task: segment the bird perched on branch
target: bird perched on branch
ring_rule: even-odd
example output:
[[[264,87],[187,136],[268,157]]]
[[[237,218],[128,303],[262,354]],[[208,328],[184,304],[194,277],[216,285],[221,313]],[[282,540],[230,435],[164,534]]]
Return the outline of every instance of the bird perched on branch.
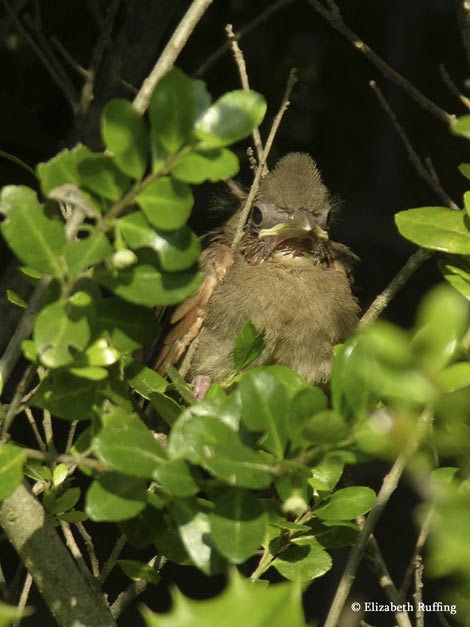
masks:
[[[232,244],[242,208],[219,230],[214,233],[200,260],[206,276],[197,294],[183,303],[175,310],[171,321],[174,326],[167,337],[159,356],[156,368],[164,374],[166,363],[177,364],[195,338],[197,343],[189,368],[189,376],[196,379],[196,393],[202,397],[204,385],[211,381],[222,381],[233,372],[232,350],[236,334],[246,322],[251,322],[257,330],[264,331],[265,348],[253,364],[281,364],[294,370],[313,385],[326,383],[330,374],[333,346],[345,340],[352,332],[358,320],[359,307],[351,291],[351,269],[357,258],[346,246],[330,241],[327,232],[332,208],[329,194],[314,161],[305,153],[290,153],[281,159],[273,170],[262,179],[238,246],[232,251]]]

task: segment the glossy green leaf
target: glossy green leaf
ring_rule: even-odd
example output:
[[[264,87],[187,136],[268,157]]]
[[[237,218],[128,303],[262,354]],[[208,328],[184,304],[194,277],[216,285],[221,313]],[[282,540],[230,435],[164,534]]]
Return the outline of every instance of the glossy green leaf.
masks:
[[[326,521],[322,524],[320,524],[318,519],[311,522],[319,525],[312,525],[315,539],[321,546],[327,549],[334,549],[352,545],[355,541],[360,530],[358,526],[354,523],[343,521]]]
[[[95,309],[90,295],[85,292],[77,292],[65,300],[61,300],[54,302],[42,309],[36,320],[33,332],[33,339],[41,362],[48,368],[56,368],[72,364],[74,360],[74,351],[83,351],[90,340],[95,318]]]
[[[68,242],[65,251],[65,258],[70,278],[75,279],[83,270],[100,262],[106,257],[111,256],[113,250],[109,241],[104,233],[98,230],[93,230],[86,238]]]
[[[87,147],[79,143],[72,149],[64,149],[47,162],[37,164],[37,173],[41,183],[41,191],[46,197],[52,189],[56,188],[68,183],[79,184],[78,164],[85,159],[91,156],[93,152]]]
[[[196,120],[200,118],[203,113],[209,108],[212,102],[212,98],[210,93],[208,92],[207,87],[205,81],[198,79],[200,80],[193,80],[192,82],[196,107]]]
[[[117,564],[126,576],[133,581],[146,581],[155,585],[159,583],[161,578],[156,570],[148,564],[135,560],[117,560]]]
[[[318,388],[310,386],[301,388],[295,395],[292,400],[289,419],[289,438],[291,442],[295,444],[306,445],[308,443],[304,436],[303,431],[306,424],[312,417],[313,415],[326,409],[328,405],[328,401],[324,393]]]
[[[468,257],[458,256],[453,256],[438,261],[438,266],[445,279],[468,300],[470,300],[470,260]]]
[[[104,367],[109,366],[117,362],[121,355],[119,351],[110,345],[110,343],[108,339],[104,337],[99,337],[86,349],[81,357],[84,363],[90,366],[102,366]]]
[[[171,492],[174,496],[181,497],[185,497],[192,496],[198,493],[200,489],[195,477],[197,477],[197,472],[188,465],[183,459],[175,459],[160,465],[156,470],[153,477],[167,490]]]
[[[343,473],[345,462],[341,458],[341,457],[333,453],[324,457],[320,462],[311,468],[312,478],[315,480],[320,480],[331,490],[333,490]]]
[[[150,309],[132,304],[115,297],[112,297],[96,301],[96,318],[95,333],[99,335],[105,335],[109,337],[112,345],[120,351],[125,352],[137,349],[150,343],[158,335],[159,325],[155,315]]]
[[[93,521],[118,521],[132,518],[140,513],[146,507],[146,486],[143,480],[113,472],[109,472],[101,475],[97,480],[93,481],[86,495],[86,512]]]
[[[11,289],[7,289],[6,292],[7,301],[23,309],[26,309],[27,305],[27,304],[15,291]]]
[[[230,489],[215,499],[214,508],[210,515],[211,527],[211,536],[220,552],[232,563],[236,564],[243,563],[259,549],[265,537],[268,521],[268,516],[263,507],[260,500],[247,491],[236,489]]]
[[[152,478],[159,466],[165,459],[166,455],[150,431],[137,415],[127,413],[119,407],[111,407],[105,411],[100,412],[102,427],[92,441],[92,450],[98,458],[115,470],[137,477]]]
[[[88,520],[88,516],[84,511],[73,510],[75,511],[70,511],[62,513],[57,516],[59,520],[72,524]]]
[[[218,419],[208,416],[196,416],[183,423],[180,433],[183,440],[183,450],[187,452],[188,459],[194,463],[198,463],[210,473],[231,485],[259,489],[266,487],[271,483],[270,467],[263,457],[243,444],[237,433]],[[173,437],[173,451],[177,450],[174,439],[179,431],[175,430],[175,434],[170,433],[170,441]]]
[[[159,391],[155,391],[150,394],[150,402],[161,418],[162,418],[171,426],[173,425],[183,410],[183,408],[171,397]]]
[[[412,343],[414,348],[427,371],[436,372],[449,363],[456,351],[459,343],[469,325],[469,303],[457,292],[451,287],[446,284],[440,284],[427,293],[421,302],[417,313],[416,328]]]
[[[289,583],[276,584],[267,586],[244,579],[236,571],[232,571],[228,587],[218,596],[209,600],[197,601],[186,598],[181,594],[173,593],[173,603],[171,611],[165,614],[155,614],[147,610],[144,615],[146,622],[146,627],[213,627],[222,625],[226,627],[239,627],[243,625],[250,627],[307,627],[303,613],[300,586]]]
[[[158,143],[166,149],[169,154],[173,154],[189,141],[190,132],[193,125],[196,113],[196,102],[193,83],[179,68],[173,67],[158,83],[151,98],[149,106],[149,114],[152,133]]]
[[[470,115],[464,115],[459,117],[458,117],[456,122],[452,125],[451,125],[450,129],[454,134],[461,135],[467,138],[470,138]]]
[[[59,463],[54,469],[52,475],[52,483],[54,488],[57,488],[64,482],[68,475],[68,469],[65,463]]]
[[[97,267],[94,272],[94,278],[101,284],[125,300],[136,304],[152,306],[177,304],[193,294],[201,283],[202,275],[195,270],[167,273],[163,272],[154,252],[147,249],[143,249],[137,253],[138,260],[137,264],[119,271],[111,271],[104,267]]]
[[[282,459],[287,442],[287,426],[289,401],[287,392],[274,376],[265,371],[251,370],[244,375],[239,386],[242,404],[242,418],[245,424],[250,429],[266,432],[266,437],[262,442],[262,446]]]
[[[79,488],[68,488],[60,497],[56,497],[46,505],[45,500],[43,503],[50,514],[61,514],[74,507],[78,501],[81,495],[81,492]],[[44,496],[47,494],[46,492]]]
[[[237,156],[231,151],[225,148],[201,152],[203,153],[192,152],[184,156],[175,163],[171,168],[171,174],[176,178],[187,183],[198,184],[207,180],[214,182],[235,176],[239,170],[239,162]]]
[[[50,374],[41,384],[31,401],[34,406],[49,410],[54,415],[69,420],[78,420],[91,419],[93,407],[97,396],[97,386],[95,381],[84,378],[78,378],[66,372],[58,371]]]
[[[211,529],[209,516],[200,506],[197,500],[193,498],[180,498],[173,501],[171,507],[178,529],[183,544],[194,565],[207,575],[218,572],[223,568],[224,562],[213,545],[210,536]]]
[[[134,249],[145,247],[151,248],[157,252],[160,263],[163,269],[170,272],[188,269],[196,263],[201,251],[199,240],[192,230],[186,225],[174,231],[157,230],[149,224],[144,214],[140,210],[127,215],[119,220],[120,229],[125,240]]]
[[[73,367],[69,367],[68,370],[71,374],[77,377],[82,378],[88,379],[94,381],[101,381],[107,378],[109,373],[105,368],[98,366],[75,366]]]
[[[468,179],[470,179],[470,163],[463,163],[458,166],[458,170]]]
[[[399,232],[406,238],[423,247],[454,254],[461,254],[466,255],[470,254],[470,228],[467,215],[462,212],[444,207],[423,207],[415,209],[411,209],[397,213],[395,219]]]
[[[302,582],[306,582],[322,576],[332,568],[332,560],[329,554],[325,551],[321,545],[312,538],[310,545],[297,546],[293,545],[279,555],[273,562],[273,567],[284,577],[292,581]]]
[[[157,512],[160,519],[156,522],[154,516],[152,530],[153,540],[158,552],[166,557],[171,561],[177,564],[183,564],[187,565],[191,563],[188,553],[181,539],[177,524],[170,515],[167,509]]]
[[[130,102],[122,99],[112,99],[106,105],[103,112],[101,124],[101,131],[103,140],[106,146],[113,154],[116,163],[123,173],[135,179],[139,179],[143,176],[149,156],[149,142],[147,130],[144,120]]]
[[[470,362],[460,362],[451,365],[445,368],[438,373],[438,381],[442,390],[446,392],[451,392],[462,389],[470,385]]]
[[[349,487],[340,489],[333,493],[326,504],[315,510],[315,514],[322,520],[349,520],[366,513],[373,507],[376,497],[375,493],[371,488],[363,486]]]
[[[254,359],[260,355],[264,348],[265,344],[263,331],[257,331],[255,327],[250,323],[248,321],[239,331],[235,339],[233,354],[234,365],[236,370],[241,370],[250,364]]]
[[[159,392],[164,393],[168,385],[168,381],[156,372],[138,361],[137,361],[130,358],[125,360],[125,376],[130,386],[137,391],[140,395],[149,400],[152,393]]]
[[[26,186],[11,186],[3,187],[0,194],[0,215],[3,219],[1,226],[1,231],[6,241],[17,257],[25,264],[41,272],[50,274],[55,277],[59,278],[63,276],[65,270],[62,256],[66,243],[64,227],[61,221],[47,217],[45,207],[39,204],[35,192]]]
[[[190,405],[196,404],[197,400],[193,393],[192,387],[185,380],[180,373],[177,368],[176,368],[170,364],[167,364],[166,368],[168,376],[171,382],[174,389],[181,397],[184,401]]]
[[[25,455],[21,448],[9,443],[0,443],[0,501],[12,494],[23,479],[23,464],[25,460]]]
[[[319,444],[317,445],[338,443],[342,440],[346,439],[349,433],[349,427],[343,417],[330,410],[325,410],[313,416],[305,422],[302,433],[304,438],[312,444]]]
[[[129,178],[121,172],[110,157],[102,154],[95,154],[78,163],[78,170],[80,178],[80,184],[86,188],[111,201],[117,201],[123,196],[129,185]]]
[[[145,187],[145,189],[137,195],[136,199],[138,204],[145,214],[151,224],[159,229],[166,230],[173,230],[181,228],[188,221],[194,201],[190,187],[185,183],[175,180],[168,176],[164,176],[157,179]]]
[[[210,149],[229,145],[249,135],[262,121],[266,111],[266,103],[263,97],[255,91],[235,90],[222,96],[202,114],[195,126],[196,135],[201,141],[198,146],[202,149]]]

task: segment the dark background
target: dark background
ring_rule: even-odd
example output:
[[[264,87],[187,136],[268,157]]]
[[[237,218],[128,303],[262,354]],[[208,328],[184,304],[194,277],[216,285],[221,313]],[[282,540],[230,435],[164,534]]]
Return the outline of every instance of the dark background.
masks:
[[[303,0],[296,0],[287,4],[241,40],[251,86],[267,98],[268,113],[260,131],[265,139],[284,91],[290,67],[297,66],[299,79],[269,158],[270,167],[288,151],[306,151],[316,159],[329,190],[343,200],[343,208],[333,229],[333,239],[346,243],[362,258],[356,273],[356,292],[364,309],[389,282],[415,248],[398,235],[393,219],[394,213],[411,207],[442,204],[433,191],[418,177],[392,125],[368,84],[376,79],[419,156],[431,158],[445,191],[459,204],[467,183],[457,170],[457,164],[468,160],[468,145],[391,83]],[[85,119],[75,115],[62,90],[57,86],[24,32],[41,46],[40,37],[59,59],[50,37],[56,37],[76,61],[86,67],[100,29],[99,22],[112,0],[40,0],[9,0],[23,31],[2,5],[0,17],[0,149],[17,156],[32,166],[80,140],[99,150],[99,110],[114,95],[133,99],[132,85],[137,90],[190,3],[186,0],[121,0],[114,31],[97,76],[95,99]],[[465,109],[440,78],[439,66],[442,62],[458,87],[463,90],[468,68],[456,17],[456,0],[343,0],[338,2],[346,23],[396,70],[409,79],[416,87],[450,113],[463,114]],[[200,66],[225,40],[225,23],[233,23],[235,32],[273,4],[272,0],[215,0],[195,30],[176,63],[187,73],[195,76]],[[383,549],[393,574],[399,581],[413,542],[412,531],[403,532],[402,519],[408,519],[413,496],[405,490],[398,501],[393,501],[381,525]],[[195,597],[211,594],[223,587],[223,577],[209,581],[193,568],[165,567],[165,587],[143,598],[154,610],[169,608],[168,581],[176,581],[185,593]],[[420,269],[383,315],[407,327],[412,324],[416,305],[428,287],[440,279],[433,259]],[[202,75],[214,97],[241,86],[232,54],[225,54]],[[196,202],[192,223],[199,234],[218,221],[212,208],[223,186],[204,185],[195,189]],[[312,586],[306,601],[307,618],[320,617],[330,602],[341,568],[341,556],[333,572]],[[36,184],[33,178],[13,163],[0,158],[0,184]],[[358,599],[373,600],[381,597],[372,579],[364,573],[359,580]],[[245,156],[246,143],[235,148],[242,164],[239,180],[248,187],[252,179]],[[71,87],[79,93],[83,79],[61,59]],[[8,251],[3,250],[0,262],[7,278],[2,287],[13,284]],[[6,300],[2,290],[0,309],[4,336],[12,331],[4,310]],[[375,488],[379,487],[384,468],[366,479]],[[376,615],[376,624],[392,624],[392,618]],[[36,616],[24,623],[47,625]],[[102,542],[103,556],[110,550],[105,537]],[[127,624],[137,625],[135,612]]]

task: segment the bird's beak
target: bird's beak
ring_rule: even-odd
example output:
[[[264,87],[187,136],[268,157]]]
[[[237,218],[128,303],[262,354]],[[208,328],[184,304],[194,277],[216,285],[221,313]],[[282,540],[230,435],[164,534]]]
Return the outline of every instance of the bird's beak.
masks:
[[[282,242],[289,239],[305,239],[328,240],[328,233],[317,224],[313,215],[309,211],[301,210],[292,214],[292,218],[286,222],[280,222],[269,228],[259,230],[258,238],[273,238],[277,245]]]

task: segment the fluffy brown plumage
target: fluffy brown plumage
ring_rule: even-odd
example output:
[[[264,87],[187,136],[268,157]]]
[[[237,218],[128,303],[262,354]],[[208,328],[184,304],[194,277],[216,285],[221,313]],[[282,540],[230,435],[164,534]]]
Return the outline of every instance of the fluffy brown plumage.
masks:
[[[250,213],[238,251],[233,254],[231,245],[240,216],[240,209],[213,238],[201,257],[205,279],[198,293],[176,309],[172,319],[174,327],[166,339],[156,367],[163,373],[166,363],[177,364],[194,338],[198,337],[198,344],[192,359],[189,373],[191,377],[208,376],[214,381],[224,380],[233,370],[232,352],[235,335],[247,320],[265,333],[265,349],[252,365],[267,364],[281,364],[293,369],[312,384],[323,384],[329,379],[333,346],[345,340],[352,332],[357,322],[359,309],[350,287],[352,265],[357,258],[347,247],[330,241],[326,231],[331,210],[329,194],[312,159],[304,153],[290,153],[280,160],[274,169],[264,177]]]

